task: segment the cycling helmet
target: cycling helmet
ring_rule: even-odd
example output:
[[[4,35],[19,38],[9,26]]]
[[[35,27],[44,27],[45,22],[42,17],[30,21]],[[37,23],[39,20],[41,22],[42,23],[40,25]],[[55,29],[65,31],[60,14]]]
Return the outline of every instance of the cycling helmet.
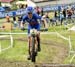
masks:
[[[27,13],[33,13],[33,9],[34,11],[33,7],[27,7]]]

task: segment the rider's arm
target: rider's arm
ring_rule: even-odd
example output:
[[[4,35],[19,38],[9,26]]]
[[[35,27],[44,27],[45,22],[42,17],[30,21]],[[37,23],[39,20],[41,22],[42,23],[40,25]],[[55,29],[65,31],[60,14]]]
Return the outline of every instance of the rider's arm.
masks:
[[[21,28],[24,28],[24,24],[26,19],[26,16],[23,16],[21,22]]]
[[[22,20],[21,22],[21,28],[23,28],[24,27],[23,22]]]
[[[41,20],[42,17],[37,14],[35,14],[35,16],[36,18]]]
[[[25,22],[27,18],[25,17],[27,16],[23,16],[21,22],[21,30],[25,31],[23,30],[25,30],[24,25]]]
[[[43,20],[45,25],[45,28],[48,29],[48,25],[45,18],[36,14],[37,19]]]

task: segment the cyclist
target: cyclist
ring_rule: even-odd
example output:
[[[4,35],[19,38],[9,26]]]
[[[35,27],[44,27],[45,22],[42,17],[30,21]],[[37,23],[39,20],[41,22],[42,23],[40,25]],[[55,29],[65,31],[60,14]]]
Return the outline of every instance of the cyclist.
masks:
[[[31,39],[30,30],[34,28],[36,29],[38,33],[37,37],[38,45],[38,51],[42,50],[40,48],[40,31],[39,33],[40,29],[40,22],[39,24],[38,19],[39,19],[43,18],[36,13],[34,13],[34,9],[31,7],[27,7],[26,11],[27,11],[26,15],[25,15],[22,17],[21,26],[23,29],[23,25],[25,22],[26,20],[29,24],[28,25],[28,37],[29,49],[29,54],[28,58],[30,61],[30,55],[31,57],[30,51],[31,45],[32,47],[31,43]],[[45,21],[45,20],[44,19],[44,21]]]

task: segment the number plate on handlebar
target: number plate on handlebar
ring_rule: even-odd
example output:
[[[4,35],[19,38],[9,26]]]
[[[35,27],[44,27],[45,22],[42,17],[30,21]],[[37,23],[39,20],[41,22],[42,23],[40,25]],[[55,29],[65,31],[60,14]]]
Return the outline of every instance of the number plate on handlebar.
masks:
[[[37,34],[37,30],[35,29],[31,29],[30,32],[30,34]]]

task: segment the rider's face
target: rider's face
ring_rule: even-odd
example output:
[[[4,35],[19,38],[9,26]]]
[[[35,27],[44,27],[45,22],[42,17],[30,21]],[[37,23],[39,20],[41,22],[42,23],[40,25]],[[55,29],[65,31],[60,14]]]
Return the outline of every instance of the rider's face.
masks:
[[[32,18],[32,13],[28,13],[28,17],[31,18]]]

